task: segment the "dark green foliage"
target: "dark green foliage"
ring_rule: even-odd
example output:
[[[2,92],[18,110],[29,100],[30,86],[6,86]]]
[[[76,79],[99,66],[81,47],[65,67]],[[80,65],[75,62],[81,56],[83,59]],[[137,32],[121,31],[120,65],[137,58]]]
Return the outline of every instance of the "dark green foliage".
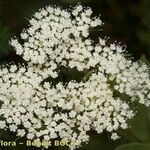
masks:
[[[141,20],[140,25],[141,25],[138,32],[137,33],[137,34],[140,39],[140,40],[143,45],[143,50],[145,47],[145,52],[147,56],[148,59],[150,56],[150,1],[148,0],[142,0],[140,3],[140,4],[137,9],[140,11],[138,11],[139,13],[140,18],[141,16]]]
[[[135,143],[131,143],[133,144],[128,144],[122,145],[116,148],[115,150],[149,150],[150,148],[150,144],[143,144]]]
[[[0,64],[4,63],[7,61],[3,58],[6,56],[10,53],[10,50],[9,43],[8,43],[10,39],[10,34],[9,29],[5,26],[3,25],[1,21],[3,17],[1,11],[2,13],[2,4],[0,0],[0,19],[1,17],[0,24]]]
[[[134,119],[131,120],[129,124],[131,127],[131,129],[135,136],[142,142],[150,142],[150,108],[146,108],[145,106],[140,105],[138,106],[138,110],[137,114]]]

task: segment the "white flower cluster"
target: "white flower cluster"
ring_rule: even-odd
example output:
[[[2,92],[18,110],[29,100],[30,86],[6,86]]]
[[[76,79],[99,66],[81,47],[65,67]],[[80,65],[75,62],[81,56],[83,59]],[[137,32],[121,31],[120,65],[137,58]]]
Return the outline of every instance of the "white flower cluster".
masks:
[[[112,44],[110,46],[106,46],[106,40],[104,40],[100,39],[100,41],[95,48],[98,50],[96,51],[101,51],[101,53],[95,58],[99,59],[99,63],[98,70],[106,75],[109,81],[113,82],[113,89],[118,91],[119,93],[128,95],[131,99],[133,101],[137,101],[142,104],[144,104],[149,107],[150,103],[150,80],[149,69],[147,65],[142,62],[138,61],[139,62],[133,62],[125,57],[125,49],[124,49],[118,45]]]
[[[43,139],[46,140],[50,140],[59,137],[65,140],[66,139],[76,141],[76,146],[81,145],[81,142],[85,142],[89,140],[87,133],[91,128],[95,129],[98,133],[102,133],[105,130],[109,132],[116,131],[120,127],[124,129],[127,128],[126,120],[134,116],[133,112],[129,108],[128,104],[121,101],[118,97],[117,99],[113,98],[113,92],[111,91],[107,82],[107,78],[101,73],[97,74],[94,73],[87,82],[79,82],[81,83],[70,82],[65,88],[60,82],[54,88],[49,82],[45,82],[43,86],[39,84],[41,81],[41,77],[35,74],[24,68],[20,68],[17,70],[16,66],[11,66],[9,70],[5,68],[1,70],[1,77],[0,98],[3,103],[0,110],[0,115],[5,119],[1,123],[1,128],[8,129],[13,132],[17,132],[17,135],[22,137],[26,135],[28,139],[35,140]]]
[[[15,49],[17,54],[22,56],[25,60],[33,64],[40,64],[49,67],[51,67],[51,71],[55,71],[58,66],[63,66],[72,68],[75,67],[80,71],[84,69],[88,69],[92,66],[96,65],[91,51],[95,50],[92,45],[92,41],[88,38],[89,34],[89,30],[102,24],[101,20],[98,18],[91,18],[92,12],[91,8],[84,9],[80,4],[73,9],[71,13],[66,10],[61,10],[60,8],[48,7],[39,11],[39,12],[35,13],[33,17],[30,21],[30,28],[22,32],[21,37],[24,42],[22,45],[17,39],[12,39],[11,44]],[[56,77],[53,74],[52,77]]]
[[[128,127],[127,120],[132,118],[135,114],[129,104],[136,101],[149,107],[150,101],[150,79],[147,66],[141,62],[133,62],[125,57],[125,49],[117,44],[106,45],[106,40],[99,38],[99,43],[95,44],[89,37],[90,29],[102,24],[100,18],[91,18],[92,12],[90,8],[83,8],[80,4],[71,11],[62,10],[58,7],[49,7],[41,10],[33,16],[30,22],[31,26],[20,35],[25,42],[21,45],[17,39],[12,39],[11,44],[15,49],[17,54],[22,56],[28,62],[28,66],[17,67],[16,65],[12,65],[0,68],[0,100],[2,103],[0,110],[0,115],[2,119],[0,122],[0,128],[16,132],[18,136],[25,136],[29,139],[36,141],[44,140],[48,141],[52,139],[59,138],[67,140],[75,141],[74,145],[69,146],[73,149],[81,145],[82,142],[87,142],[89,139],[88,131],[94,130],[98,133],[105,131],[112,132],[111,138],[115,140],[119,138],[116,132],[120,127],[124,129]],[[85,76],[81,82],[71,81],[65,85],[60,82],[55,85],[45,80],[48,77],[56,78],[59,73],[59,67],[75,68],[79,71],[88,70],[91,74],[89,77]],[[121,98],[121,94],[125,94],[129,98],[125,100]]]

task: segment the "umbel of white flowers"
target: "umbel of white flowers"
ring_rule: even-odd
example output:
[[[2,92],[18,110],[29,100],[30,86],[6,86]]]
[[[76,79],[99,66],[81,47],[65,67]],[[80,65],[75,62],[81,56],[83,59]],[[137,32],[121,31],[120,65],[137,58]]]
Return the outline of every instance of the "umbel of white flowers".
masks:
[[[21,40],[15,38],[11,40],[11,44],[14,48],[17,54],[21,56],[29,64],[25,66],[10,65],[9,67],[1,67],[0,72],[0,100],[2,103],[0,110],[1,119],[0,124],[1,129],[9,130],[17,133],[17,136],[24,137],[28,139],[36,141],[45,140],[51,140],[56,138],[60,138],[64,140],[74,140],[76,143],[69,148],[73,149],[82,145],[80,143],[89,141],[88,131],[94,130],[98,133],[105,131],[112,132],[111,138],[115,140],[119,138],[116,132],[118,128],[128,128],[127,120],[133,118],[135,114],[129,104],[137,102],[149,106],[150,102],[150,80],[148,67],[143,62],[133,62],[126,57],[125,49],[119,45],[115,44],[106,45],[106,39],[99,38],[99,42],[97,43],[89,38],[90,30],[103,24],[99,17],[92,17],[92,10],[89,8],[84,8],[80,4],[70,10],[63,10],[59,7],[47,7],[34,14],[31,19],[29,28],[25,30],[21,33]],[[47,77],[57,78],[60,72],[59,67],[71,68],[75,68],[79,71],[89,70],[93,70],[88,78],[79,82],[71,81],[66,85],[60,82],[55,85],[45,80]],[[121,94],[125,94],[128,98],[127,100],[122,99]]]

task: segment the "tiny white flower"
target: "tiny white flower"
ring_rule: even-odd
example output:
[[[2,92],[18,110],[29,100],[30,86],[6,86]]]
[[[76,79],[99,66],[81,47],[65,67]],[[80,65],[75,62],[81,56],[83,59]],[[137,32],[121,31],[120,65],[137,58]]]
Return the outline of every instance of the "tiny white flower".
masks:
[[[117,134],[118,133],[112,133],[111,138],[111,139],[116,140],[120,138]]]

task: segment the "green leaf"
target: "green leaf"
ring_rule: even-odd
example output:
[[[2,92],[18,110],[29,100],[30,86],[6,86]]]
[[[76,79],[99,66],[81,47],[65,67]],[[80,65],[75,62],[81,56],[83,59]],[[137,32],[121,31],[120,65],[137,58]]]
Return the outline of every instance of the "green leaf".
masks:
[[[125,144],[120,146],[115,149],[116,150],[150,150],[150,144],[143,144],[137,143],[133,143],[131,144]]]
[[[86,144],[82,144],[82,147],[76,150],[115,150],[113,149],[122,144],[126,144],[127,143],[123,138],[113,141],[114,140],[110,139],[110,135],[107,133],[103,133],[99,134],[95,132],[91,132],[89,133],[90,137],[89,142]]]
[[[150,124],[149,117],[150,119],[150,114],[149,110],[150,108],[146,108],[146,107],[142,105],[138,105],[137,109],[137,113],[135,117],[133,117],[135,118],[129,121],[129,125],[131,126],[131,130],[135,135],[139,139],[144,142],[150,142]]]

